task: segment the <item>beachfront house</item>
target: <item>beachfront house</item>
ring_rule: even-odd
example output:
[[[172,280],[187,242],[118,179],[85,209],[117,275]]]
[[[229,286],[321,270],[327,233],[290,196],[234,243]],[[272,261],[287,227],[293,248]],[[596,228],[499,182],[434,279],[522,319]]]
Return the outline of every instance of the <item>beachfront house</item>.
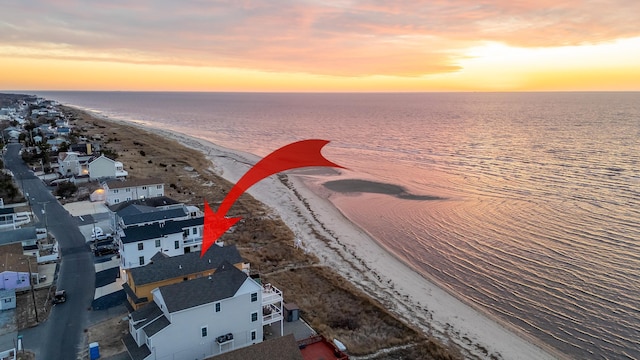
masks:
[[[71,177],[86,176],[89,172],[88,166],[90,161],[92,157],[89,155],[85,155],[75,152],[60,152],[58,155],[58,171],[62,177]]]
[[[182,246],[182,229],[172,226],[166,227],[164,223],[154,223],[149,225],[129,227],[116,232],[116,240],[119,246],[120,260],[120,268],[123,270],[146,265],[155,254],[159,252],[168,256],[174,256],[184,254]]]
[[[113,180],[105,182],[103,186],[106,196],[105,204],[112,205],[131,200],[155,197],[164,196],[164,182],[158,179],[148,178],[146,179],[138,179],[122,181],[118,180]]]
[[[149,213],[143,213],[139,221],[150,221],[136,225],[118,224],[116,234],[121,256],[121,269],[127,269],[142,266],[148,263],[154,255],[159,252],[170,257],[193,252],[198,252],[201,246],[204,223],[204,217],[168,220],[157,220],[157,216],[167,212],[181,210],[181,208],[175,208],[164,211]],[[125,216],[124,221],[130,218]]]
[[[24,255],[21,243],[12,243],[0,246],[0,289],[6,289],[25,290],[30,287],[30,279],[33,278],[39,280],[37,266],[37,258],[29,255]]]
[[[170,257],[161,252],[156,253],[148,264],[144,266],[125,269],[124,274],[125,283],[123,285],[129,303],[135,311],[152,300],[151,290],[163,286],[212,275],[219,266],[225,261],[246,272],[249,272],[249,263],[244,263],[235,245],[225,247],[215,245],[201,257],[198,251]]]
[[[90,180],[113,179],[123,179],[128,176],[128,172],[125,170],[122,162],[116,161],[109,158],[102,154],[101,156],[95,159],[88,164],[88,171]],[[114,199],[122,199],[122,197],[116,195]]]
[[[132,359],[200,359],[263,342],[263,326],[280,321],[282,331],[282,293],[274,287],[263,286],[230,263],[224,262],[212,275],[156,288],[152,292],[154,301],[129,314],[129,333],[123,339],[128,352]]]

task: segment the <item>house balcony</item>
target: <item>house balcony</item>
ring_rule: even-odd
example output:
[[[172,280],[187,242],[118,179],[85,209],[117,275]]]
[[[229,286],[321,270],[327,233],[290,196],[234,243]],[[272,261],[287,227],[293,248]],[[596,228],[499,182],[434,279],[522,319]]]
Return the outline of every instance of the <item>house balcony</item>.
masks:
[[[282,291],[269,283],[262,286],[262,303],[263,307],[270,304],[274,304],[279,302],[282,303],[283,301]]]
[[[278,304],[270,304],[263,307],[263,319],[262,321],[263,325],[269,325],[275,322],[278,322],[284,319],[282,311],[282,306]]]
[[[184,238],[183,236],[183,245],[184,247],[188,247],[196,245],[201,245],[202,243],[202,239],[201,237],[193,238]]]

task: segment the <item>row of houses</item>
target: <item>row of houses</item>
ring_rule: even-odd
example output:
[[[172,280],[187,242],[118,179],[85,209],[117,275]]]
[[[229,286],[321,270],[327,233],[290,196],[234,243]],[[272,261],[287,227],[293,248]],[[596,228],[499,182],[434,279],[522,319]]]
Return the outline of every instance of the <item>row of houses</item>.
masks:
[[[116,161],[109,158],[103,154],[98,157],[77,152],[60,152],[58,155],[58,173],[63,177],[88,177],[89,180],[112,179],[123,179],[128,176],[128,172],[124,170],[124,166],[122,162]]]
[[[129,319],[129,333],[123,339],[131,359],[174,359],[179,358],[202,359],[262,342],[264,338],[264,326],[278,323],[282,335],[284,303],[282,292],[269,284],[262,284],[259,278],[250,276],[250,264],[244,261],[235,245],[225,246],[219,243],[201,256],[200,249],[202,242],[204,223],[203,213],[198,208],[185,205],[163,196],[117,202],[109,206],[116,241],[119,247],[120,267],[124,280],[123,286],[130,310]],[[133,187],[131,183],[121,182],[129,188]]]

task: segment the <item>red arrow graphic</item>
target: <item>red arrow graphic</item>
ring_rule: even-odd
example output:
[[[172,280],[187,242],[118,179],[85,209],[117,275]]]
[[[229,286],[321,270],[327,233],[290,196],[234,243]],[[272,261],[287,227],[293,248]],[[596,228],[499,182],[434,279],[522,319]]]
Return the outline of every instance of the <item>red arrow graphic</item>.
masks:
[[[321,149],[330,141],[315,139],[293,142],[278,149],[263,158],[244,174],[241,178],[232,188],[222,202],[217,212],[212,211],[207,202],[204,203],[205,213],[203,240],[201,252],[201,258],[215,241],[240,220],[240,217],[230,218],[224,217],[238,198],[248,189],[256,183],[269,176],[283,171],[298,168],[315,166],[345,168],[328,160],[321,155]]]

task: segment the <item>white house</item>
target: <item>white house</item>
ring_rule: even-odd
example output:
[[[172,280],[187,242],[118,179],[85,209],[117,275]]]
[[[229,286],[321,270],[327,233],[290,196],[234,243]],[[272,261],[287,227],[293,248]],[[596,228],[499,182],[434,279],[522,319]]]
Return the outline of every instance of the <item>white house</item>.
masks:
[[[164,196],[164,184],[162,180],[147,178],[149,179],[136,179],[123,181],[113,180],[105,182],[103,186],[106,194],[106,199],[105,203],[108,205],[118,204],[118,203],[131,200],[149,198],[153,197]]]
[[[192,252],[197,252],[202,243],[202,238],[204,223],[204,217],[188,219],[160,221],[137,226],[118,227],[116,233],[116,239],[119,245],[120,261],[122,270],[146,265],[154,255],[158,252],[170,257]]]
[[[124,168],[123,163],[118,161],[113,160],[103,155],[95,159],[88,164],[88,169],[90,180],[103,179],[108,179],[125,178],[128,176],[128,172]]]
[[[263,326],[278,321],[282,324],[282,293],[274,287],[264,288],[254,280],[228,262],[224,262],[211,276],[203,277],[157,288],[152,291],[154,301],[129,315],[129,334],[123,340],[132,359],[200,359],[263,342]],[[275,309],[280,311],[278,315],[265,320],[265,311],[273,316]]]
[[[79,153],[75,152],[60,152],[58,156],[58,171],[63,177],[80,176],[88,175],[89,171],[88,165],[92,157],[88,155],[83,155]]]
[[[147,264],[154,255],[159,252],[168,256],[173,256],[185,254],[182,246],[183,234],[182,229],[173,227],[165,228],[164,223],[155,223],[149,225],[128,227],[116,233],[116,237],[119,247],[121,269],[129,269]]]

